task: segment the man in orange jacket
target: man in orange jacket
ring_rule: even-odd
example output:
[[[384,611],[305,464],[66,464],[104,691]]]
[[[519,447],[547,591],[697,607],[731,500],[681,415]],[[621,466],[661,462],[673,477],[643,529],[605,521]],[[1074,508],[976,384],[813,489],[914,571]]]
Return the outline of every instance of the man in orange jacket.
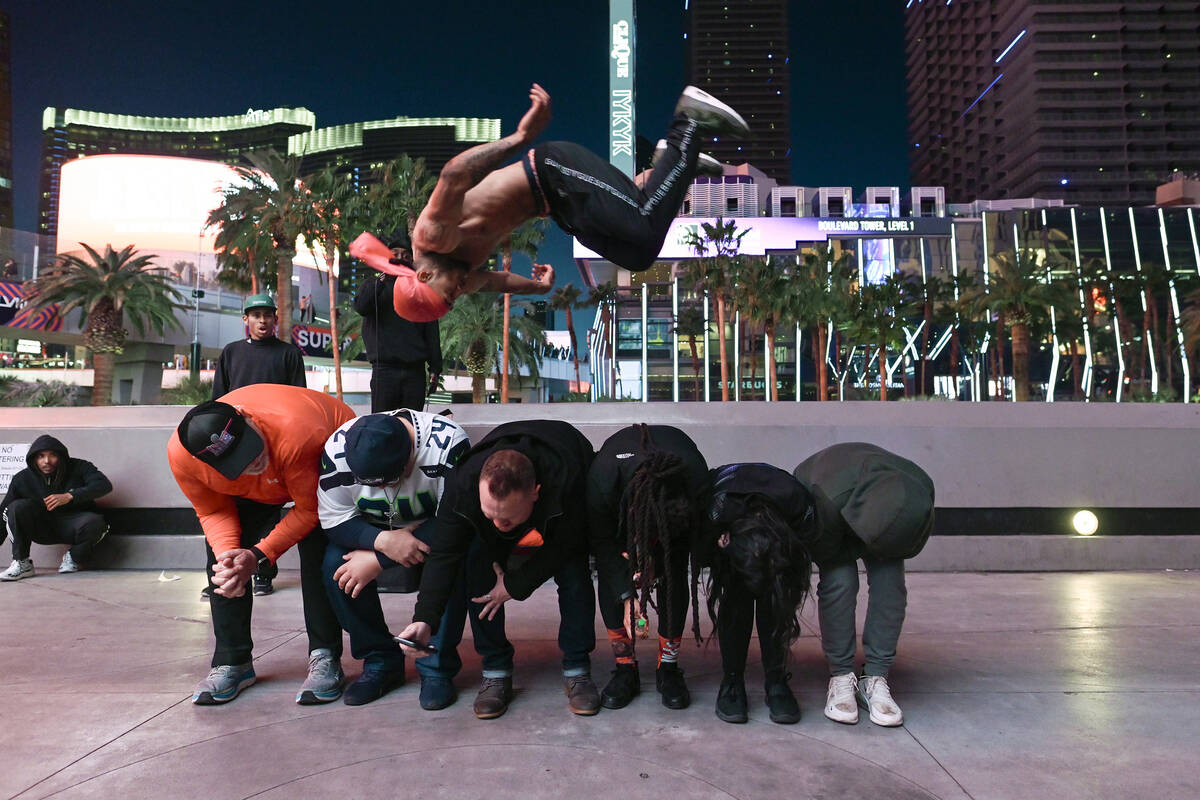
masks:
[[[327,539],[319,526],[316,494],[321,454],[328,437],[355,414],[347,405],[325,394],[293,386],[258,384],[241,388],[189,410],[168,443],[168,461],[177,483],[196,511],[206,538],[209,580],[213,587],[211,610],[216,642],[210,675],[194,691],[193,702],[202,706],[228,702],[256,679],[252,663],[251,615],[253,598],[246,585],[258,568],[273,563],[294,544],[300,554],[302,594],[310,655],[308,676],[295,699],[302,705],[329,702],[339,698],[344,677],[341,669],[342,635],[322,582],[321,566]],[[261,541],[257,541],[259,521],[291,500],[296,505]]]

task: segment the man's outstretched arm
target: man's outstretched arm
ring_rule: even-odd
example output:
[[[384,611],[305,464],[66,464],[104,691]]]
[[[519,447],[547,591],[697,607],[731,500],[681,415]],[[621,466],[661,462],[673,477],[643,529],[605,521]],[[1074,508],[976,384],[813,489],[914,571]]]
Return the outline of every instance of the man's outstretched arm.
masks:
[[[553,288],[554,272],[552,265],[534,264],[532,270],[532,278],[528,278],[508,272],[489,270],[474,270],[468,275],[464,288],[464,293],[489,292],[520,294],[546,294]]]
[[[428,203],[422,212],[413,231],[413,245],[420,250],[445,253],[454,251],[459,239],[457,224],[461,219],[463,198],[468,190],[480,182],[483,178],[536,139],[549,123],[551,116],[551,103],[549,93],[535,82],[530,91],[531,106],[523,117],[514,133],[495,141],[473,147],[456,156],[444,166]]]

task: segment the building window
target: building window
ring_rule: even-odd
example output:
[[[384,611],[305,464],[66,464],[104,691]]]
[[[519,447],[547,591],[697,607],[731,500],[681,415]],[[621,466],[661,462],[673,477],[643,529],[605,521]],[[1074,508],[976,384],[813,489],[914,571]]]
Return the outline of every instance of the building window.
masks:
[[[785,217],[797,217],[797,203],[796,198],[781,198],[780,205],[780,216]]]
[[[843,199],[839,197],[835,198],[829,198],[827,205],[828,205],[828,215],[831,217],[842,217],[844,213]]]
[[[734,197],[726,197],[726,212],[737,212],[739,207],[738,202],[738,198]]]
[[[935,200],[932,198],[922,198],[920,202],[920,216],[925,217],[932,217],[936,215],[935,204]]]

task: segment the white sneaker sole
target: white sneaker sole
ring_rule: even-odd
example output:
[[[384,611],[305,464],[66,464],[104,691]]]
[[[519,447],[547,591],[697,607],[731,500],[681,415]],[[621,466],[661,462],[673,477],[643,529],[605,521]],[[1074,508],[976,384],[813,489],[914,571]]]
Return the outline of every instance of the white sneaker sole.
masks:
[[[707,132],[719,133],[745,139],[750,133],[750,128],[741,115],[729,106],[694,86],[689,86],[684,89],[675,109],[675,113],[693,119]]]
[[[830,720],[841,724],[854,725],[859,721],[859,715],[856,708],[854,714],[848,714],[839,711],[827,705],[824,710],[824,715]]]
[[[244,689],[252,685],[256,682],[256,675],[250,674],[242,679],[230,692],[214,694],[206,691],[195,692],[193,696],[193,704],[200,705],[220,705],[231,701],[237,697]]]
[[[720,177],[724,175],[723,165],[715,157],[703,152],[698,154],[695,176],[710,177]],[[667,146],[666,140],[660,140],[656,146],[652,162],[652,167],[657,164]]]
[[[860,706],[868,711],[870,721],[875,724],[884,727],[898,727],[903,725],[903,714],[901,713],[894,717],[877,714],[875,710],[871,706],[869,701],[863,694],[856,692],[856,698]]]

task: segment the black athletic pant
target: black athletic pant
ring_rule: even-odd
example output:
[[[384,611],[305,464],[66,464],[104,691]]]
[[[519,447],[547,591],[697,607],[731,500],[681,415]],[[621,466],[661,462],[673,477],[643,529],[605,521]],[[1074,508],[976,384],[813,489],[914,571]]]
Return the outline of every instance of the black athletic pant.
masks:
[[[316,528],[296,545],[300,557],[302,600],[309,651],[320,648],[329,648],[337,659],[342,651],[342,633],[322,581],[322,566],[327,538],[323,530]],[[244,594],[235,598],[227,598],[214,591],[211,596],[211,613],[216,641],[212,666],[243,664],[250,661],[252,656],[251,619],[253,600],[252,586],[248,583]],[[242,528],[241,547],[249,548],[263,539],[263,527],[279,521],[279,507],[238,499],[238,513]],[[216,560],[214,552],[206,541],[207,569],[210,587]]]
[[[395,366],[375,363],[372,367],[371,384],[371,414],[403,408],[421,411],[424,407],[427,378],[424,364],[411,366]]]
[[[786,665],[787,650],[776,642],[774,634],[778,618],[770,598],[757,598],[734,576],[718,612],[717,628],[723,672],[730,674],[744,675],[747,660],[752,628],[757,627],[764,672],[768,679],[781,679]]]
[[[681,541],[678,548],[673,551],[670,565],[671,575],[671,591],[668,597],[666,574],[660,572],[664,559],[661,549],[656,547],[653,556],[657,575],[656,600],[658,615],[658,635],[670,639],[679,638],[683,635],[690,601],[690,586],[688,578],[689,551]],[[613,582],[600,575],[598,582],[598,596],[601,615],[606,628],[616,630],[624,627],[624,600],[614,595],[611,586]],[[670,625],[667,620],[667,608],[670,608]],[[625,564],[630,563],[622,559]]]
[[[42,544],[69,544],[71,557],[78,563],[85,562],[95,546],[106,534],[108,527],[103,517],[98,513],[91,511],[70,512],[65,510],[50,512],[41,499],[19,499],[12,502],[4,512],[7,519],[7,528],[12,536],[12,550],[14,560],[29,559],[31,542]]]
[[[535,198],[542,193],[551,217],[564,231],[574,236],[584,245],[613,263],[632,271],[647,270],[658,257],[669,228],[684,200],[694,174],[700,145],[696,121],[677,116],[666,135],[668,146],[643,187],[639,189],[627,175],[587,149],[569,142],[548,142],[535,146],[533,153],[537,180],[533,182]]]

